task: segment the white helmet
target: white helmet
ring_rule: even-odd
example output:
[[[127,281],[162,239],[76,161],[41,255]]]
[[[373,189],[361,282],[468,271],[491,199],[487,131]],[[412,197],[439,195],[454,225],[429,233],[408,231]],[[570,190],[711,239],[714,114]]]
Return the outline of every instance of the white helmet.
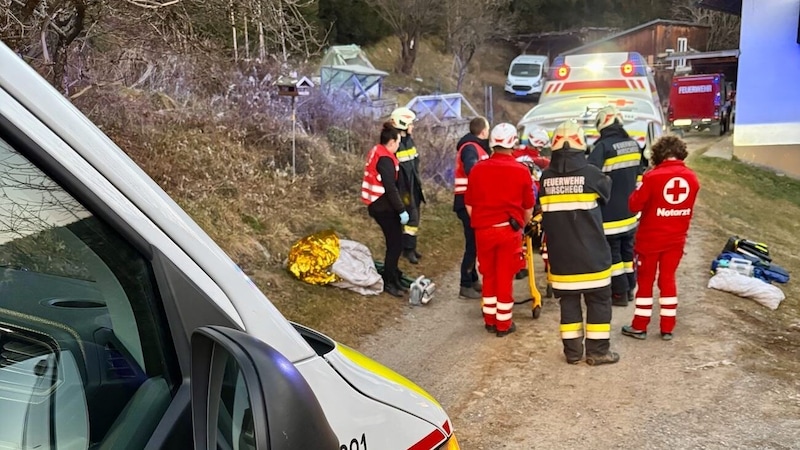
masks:
[[[579,126],[577,122],[573,120],[568,120],[558,125],[554,131],[551,146],[551,150],[555,152],[563,149],[565,145],[568,145],[568,149],[585,151],[587,149],[587,145],[583,128]]]
[[[517,130],[511,123],[500,123],[493,128],[490,134],[490,140],[489,144],[490,148],[501,147],[508,149],[514,149],[518,141]]]
[[[603,129],[615,123],[616,120],[619,120],[622,124],[621,116],[617,108],[612,105],[608,105],[598,110],[595,122],[596,129],[599,133]]]
[[[543,127],[539,126],[533,126],[527,130],[527,139],[523,136],[523,141],[527,140],[528,145],[535,148],[540,149],[546,148],[550,146],[550,139],[547,131]]]
[[[391,113],[390,120],[394,128],[401,130],[407,130],[410,124],[414,122],[416,115],[412,110],[406,107],[398,107]]]

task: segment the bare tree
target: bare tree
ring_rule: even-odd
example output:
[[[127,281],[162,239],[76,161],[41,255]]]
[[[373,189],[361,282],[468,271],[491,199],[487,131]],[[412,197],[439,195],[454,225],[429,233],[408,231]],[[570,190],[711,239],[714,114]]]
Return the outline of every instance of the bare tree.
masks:
[[[460,92],[470,63],[479,47],[488,39],[498,36],[503,30],[510,31],[504,23],[508,17],[508,8],[511,0],[444,0],[444,7],[447,35],[447,46],[454,55],[457,74],[457,85],[456,90]]]
[[[711,26],[708,44],[708,48],[703,50],[716,50],[733,49],[738,48],[739,44],[741,18],[735,15],[703,8],[697,7],[695,0],[677,0],[673,7],[673,13],[675,18],[681,20],[709,25]]]
[[[419,41],[422,36],[438,28],[443,13],[442,2],[431,0],[365,0],[393,30],[396,36],[401,40],[401,54],[397,64],[397,70],[403,74],[411,75],[416,59]]]

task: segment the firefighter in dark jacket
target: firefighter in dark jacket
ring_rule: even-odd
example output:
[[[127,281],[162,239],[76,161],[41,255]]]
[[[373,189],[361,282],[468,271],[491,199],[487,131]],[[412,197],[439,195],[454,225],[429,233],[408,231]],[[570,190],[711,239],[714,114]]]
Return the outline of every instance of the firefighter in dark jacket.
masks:
[[[482,286],[479,281],[478,272],[476,268],[476,249],[475,236],[464,200],[465,195],[468,189],[468,177],[472,169],[478,162],[489,158],[490,151],[488,141],[490,131],[488,121],[481,116],[470,120],[470,132],[461,138],[456,146],[457,152],[455,164],[454,197],[453,211],[462,222],[465,240],[465,247],[461,265],[459,297],[469,299],[481,299]]]
[[[612,277],[612,305],[625,306],[632,300],[636,283],[634,263],[634,237],[638,223],[637,215],[629,210],[628,199],[635,189],[641,166],[642,153],[638,143],[630,137],[623,127],[619,113],[614,106],[606,106],[598,111],[595,124],[600,136],[588,158],[589,163],[599,168],[612,179],[611,199],[602,207],[604,233],[610,247],[612,259],[611,273]]]
[[[610,200],[611,180],[597,168],[589,164],[585,156],[587,146],[583,130],[572,120],[559,125],[554,132],[551,145],[552,153],[550,165],[542,174],[541,181],[540,200],[543,213],[542,226],[547,239],[550,273],[549,277],[556,298],[560,298],[561,312],[560,332],[567,363],[577,364],[584,357],[584,337],[586,362],[591,365],[615,363],[619,360],[619,354],[610,351],[611,291],[611,255],[604,233],[600,206]],[[585,328],[581,301],[581,295],[586,303],[586,323]]]
[[[400,163],[400,174],[399,185],[403,202],[410,216],[408,223],[403,227],[403,248],[402,255],[413,264],[417,264],[422,255],[417,251],[417,237],[420,221],[420,209],[421,203],[425,202],[419,168],[419,156],[412,137],[413,123],[416,117],[415,113],[406,107],[399,107],[392,112],[390,120],[393,125],[400,133],[401,143],[396,155]]]
[[[384,124],[380,137],[380,143],[371,149],[367,157],[361,191],[362,202],[367,205],[369,214],[379,225],[384,235],[386,249],[383,274],[384,291],[396,297],[403,297],[405,289],[400,283],[402,275],[398,267],[398,263],[402,249],[402,226],[409,221],[409,214],[403,204],[397,185],[400,168],[399,163],[395,155],[400,144],[400,135],[390,122]]]

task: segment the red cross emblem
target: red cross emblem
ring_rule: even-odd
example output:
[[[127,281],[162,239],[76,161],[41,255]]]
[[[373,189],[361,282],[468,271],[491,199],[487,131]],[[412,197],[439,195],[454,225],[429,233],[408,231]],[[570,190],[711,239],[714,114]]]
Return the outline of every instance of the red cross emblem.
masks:
[[[684,179],[680,177],[674,177],[665,184],[663,191],[663,197],[669,204],[674,205],[680,204],[688,198],[690,190],[689,183]]]

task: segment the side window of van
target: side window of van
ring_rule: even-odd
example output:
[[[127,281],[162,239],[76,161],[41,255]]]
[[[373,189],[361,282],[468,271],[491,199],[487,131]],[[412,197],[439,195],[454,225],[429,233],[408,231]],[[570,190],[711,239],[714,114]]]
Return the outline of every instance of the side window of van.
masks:
[[[143,448],[172,400],[177,364],[149,262],[105,222],[94,215],[18,151],[0,139],[0,417],[0,448],[106,449],[111,448]]]

